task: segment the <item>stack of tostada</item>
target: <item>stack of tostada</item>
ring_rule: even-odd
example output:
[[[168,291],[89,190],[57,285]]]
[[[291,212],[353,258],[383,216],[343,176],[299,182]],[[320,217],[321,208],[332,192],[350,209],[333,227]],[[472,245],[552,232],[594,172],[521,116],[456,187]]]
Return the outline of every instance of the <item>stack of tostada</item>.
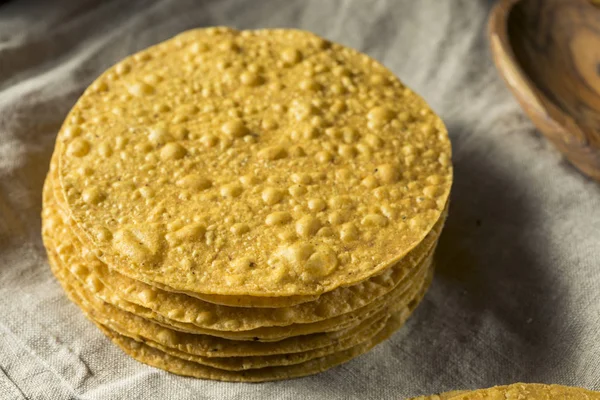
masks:
[[[364,54],[303,31],[286,29],[242,31],[225,28],[191,30],[132,56],[111,67],[88,88],[69,113],[59,133],[44,191],[43,235],[52,270],[71,300],[115,343],[136,360],[179,374],[228,381],[263,381],[297,377],[320,372],[368,351],[400,328],[423,297],[432,279],[434,251],[446,217],[452,178],[450,141],[443,123],[427,104],[380,64]]]

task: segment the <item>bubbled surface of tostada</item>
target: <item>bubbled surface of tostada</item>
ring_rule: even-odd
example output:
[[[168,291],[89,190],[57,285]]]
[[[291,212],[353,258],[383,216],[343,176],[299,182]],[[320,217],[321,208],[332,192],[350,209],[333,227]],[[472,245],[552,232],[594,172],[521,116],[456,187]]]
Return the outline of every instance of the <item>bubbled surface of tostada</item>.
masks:
[[[237,31],[225,28],[192,30],[126,59],[106,71],[79,99],[62,128],[58,140],[58,181],[66,208],[82,233],[82,238],[112,268],[134,279],[162,284],[175,289],[208,294],[270,296],[312,295],[359,282],[391,266],[419,244],[440,218],[445,207],[452,182],[450,143],[443,123],[421,98],[404,86],[392,73],[368,56],[303,31],[289,30]]]

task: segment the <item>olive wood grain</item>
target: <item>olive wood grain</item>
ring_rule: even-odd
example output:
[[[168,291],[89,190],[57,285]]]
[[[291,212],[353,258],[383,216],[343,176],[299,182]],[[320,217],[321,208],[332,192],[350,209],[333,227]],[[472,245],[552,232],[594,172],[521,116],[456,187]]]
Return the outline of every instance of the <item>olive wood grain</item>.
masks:
[[[600,181],[600,9],[585,0],[501,0],[490,13],[488,29],[492,52],[496,66],[524,110],[538,128],[566,157],[573,164],[587,175]]]

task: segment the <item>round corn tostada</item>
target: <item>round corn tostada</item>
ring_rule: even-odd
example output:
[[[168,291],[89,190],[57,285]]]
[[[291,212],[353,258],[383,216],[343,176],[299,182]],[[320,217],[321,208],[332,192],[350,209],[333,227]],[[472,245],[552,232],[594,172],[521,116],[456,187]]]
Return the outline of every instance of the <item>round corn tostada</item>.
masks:
[[[190,31],[124,60],[101,75],[76,103],[57,137],[58,181],[63,200],[85,243],[98,250],[99,258],[116,270],[135,279],[163,284],[174,289],[208,294],[261,296],[314,295],[364,280],[401,259],[423,239],[443,213],[451,185],[450,143],[442,122],[419,97],[404,86],[391,72],[365,55],[301,31],[287,30],[238,31],[213,28]]]
[[[447,215],[452,176],[450,141],[443,123],[427,104],[380,64],[365,55],[303,31],[285,29],[242,31],[225,28],[209,28],[190,31],[136,54],[111,67],[88,88],[69,113],[59,133],[44,189],[42,234],[53,272],[69,297],[110,339],[137,360],[182,375],[229,381],[262,381],[297,377],[317,373],[366,352],[398,329],[421,301],[433,277],[435,249]]]
[[[411,399],[414,400],[494,400],[498,399],[507,400],[596,400],[600,399],[600,393],[581,388],[563,386],[559,385],[516,383],[514,384],[471,391],[455,391],[429,396],[422,396]]]

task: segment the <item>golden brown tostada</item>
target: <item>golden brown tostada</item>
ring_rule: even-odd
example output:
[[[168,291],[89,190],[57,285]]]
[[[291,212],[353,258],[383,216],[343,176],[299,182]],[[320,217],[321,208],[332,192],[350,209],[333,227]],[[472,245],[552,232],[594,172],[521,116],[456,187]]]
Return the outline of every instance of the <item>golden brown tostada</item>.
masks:
[[[596,400],[600,399],[600,393],[581,388],[563,386],[559,385],[516,383],[514,384],[471,391],[457,391],[445,393],[438,395],[416,397],[412,400],[494,400],[498,399],[507,400]]]
[[[112,268],[132,278],[181,290],[207,294],[269,297],[315,295],[364,280],[396,263],[421,242],[442,214],[451,186],[450,144],[442,122],[419,97],[402,85],[394,75],[369,57],[306,32],[290,30],[237,31],[223,28],[193,30],[128,58],[108,70],[79,98],[57,138],[58,180],[69,213],[83,233],[84,246],[98,250],[101,259]]]

